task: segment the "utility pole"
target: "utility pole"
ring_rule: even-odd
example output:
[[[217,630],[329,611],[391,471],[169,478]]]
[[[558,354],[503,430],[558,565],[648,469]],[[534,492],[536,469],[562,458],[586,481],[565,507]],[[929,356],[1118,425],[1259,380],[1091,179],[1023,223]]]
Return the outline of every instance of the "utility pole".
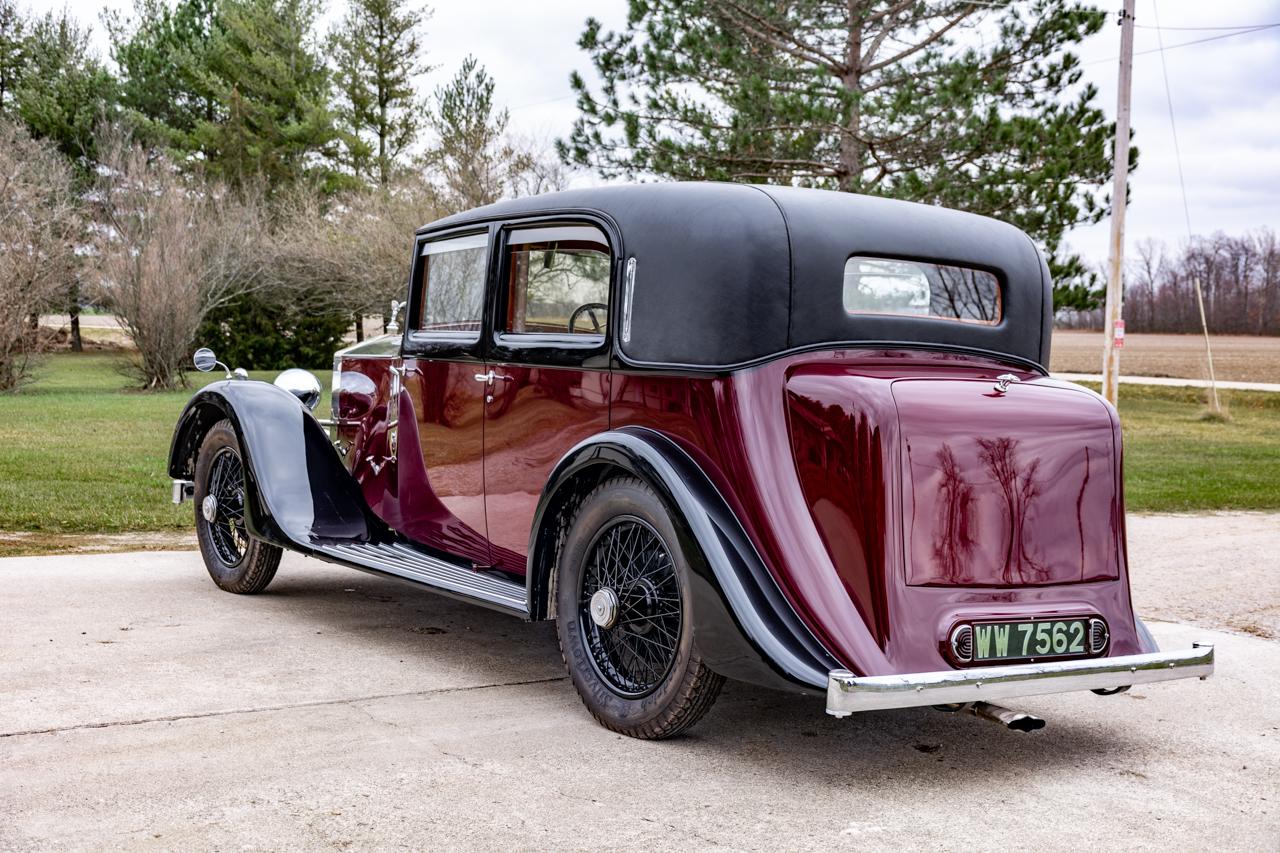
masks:
[[[1117,405],[1119,377],[1119,353],[1117,345],[1117,328],[1122,329],[1124,222],[1125,218],[1130,139],[1130,109],[1133,55],[1133,27],[1135,0],[1124,0],[1120,21],[1121,29],[1121,51],[1119,69],[1117,123],[1113,154],[1114,172],[1110,241],[1109,277],[1107,287],[1105,314],[1103,368],[1103,395],[1112,405]],[[1122,331],[1118,342],[1123,341]]]

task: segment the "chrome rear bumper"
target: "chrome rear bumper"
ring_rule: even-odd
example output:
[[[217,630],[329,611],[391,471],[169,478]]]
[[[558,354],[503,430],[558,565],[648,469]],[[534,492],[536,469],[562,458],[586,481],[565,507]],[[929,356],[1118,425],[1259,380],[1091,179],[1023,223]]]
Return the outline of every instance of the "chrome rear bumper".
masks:
[[[827,713],[840,717],[861,711],[974,702],[1082,690],[1103,689],[1193,677],[1207,679],[1214,671],[1214,646],[1197,644],[1189,650],[1070,661],[1059,661],[896,675],[858,677],[846,670],[834,670],[828,676]]]

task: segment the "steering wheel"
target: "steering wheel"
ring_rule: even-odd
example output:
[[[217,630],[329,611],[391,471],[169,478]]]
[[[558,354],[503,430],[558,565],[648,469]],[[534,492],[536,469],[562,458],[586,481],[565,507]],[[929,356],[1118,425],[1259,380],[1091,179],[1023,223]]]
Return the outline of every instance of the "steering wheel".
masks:
[[[607,304],[601,303],[588,303],[580,306],[573,311],[568,320],[568,331],[571,335],[575,333],[575,322],[580,314],[587,313],[592,324],[594,334],[602,334],[602,325],[596,311],[603,312],[607,319]]]

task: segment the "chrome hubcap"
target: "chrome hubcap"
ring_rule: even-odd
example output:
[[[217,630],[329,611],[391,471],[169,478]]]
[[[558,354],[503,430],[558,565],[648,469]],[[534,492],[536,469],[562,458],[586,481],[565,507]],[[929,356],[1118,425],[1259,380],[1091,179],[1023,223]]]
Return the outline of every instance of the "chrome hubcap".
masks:
[[[207,522],[212,523],[216,520],[218,506],[216,497],[211,494],[204,496],[201,507],[202,515]]]
[[[612,628],[617,619],[619,607],[619,601],[615,592],[607,587],[598,590],[591,596],[589,608],[592,621],[598,626],[604,629]]]

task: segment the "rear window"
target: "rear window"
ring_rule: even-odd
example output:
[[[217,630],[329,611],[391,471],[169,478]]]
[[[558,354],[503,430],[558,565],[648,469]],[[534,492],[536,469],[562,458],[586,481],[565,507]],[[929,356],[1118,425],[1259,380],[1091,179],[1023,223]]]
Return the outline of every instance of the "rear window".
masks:
[[[1002,311],[1000,287],[997,278],[989,272],[924,262],[852,256],[844,263],[843,304],[847,313],[854,315],[871,314],[916,316],[992,325],[1000,322]]]

